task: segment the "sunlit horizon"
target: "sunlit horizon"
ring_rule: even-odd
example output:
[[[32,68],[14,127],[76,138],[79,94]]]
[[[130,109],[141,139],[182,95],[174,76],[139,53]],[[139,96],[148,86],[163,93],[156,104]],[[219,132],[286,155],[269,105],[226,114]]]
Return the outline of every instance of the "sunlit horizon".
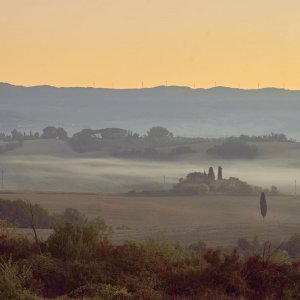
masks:
[[[48,0],[6,1],[0,0],[0,34],[1,38],[0,61],[0,81],[23,86],[47,85],[66,87],[74,86],[124,89],[160,86],[188,86],[192,88],[210,88],[216,86],[246,89],[253,89],[270,87],[292,89],[300,89],[299,77],[300,73],[300,20],[298,16],[300,2],[293,0],[282,1],[258,0],[238,2],[233,0],[223,1],[138,0],[121,1],[93,0],[84,3],[79,0]]]
[[[128,86],[130,87],[122,86],[119,87],[115,85],[109,86],[98,86],[94,84],[92,85],[85,85],[87,86],[81,85],[56,85],[44,83],[45,84],[32,84],[34,85],[27,84],[23,84],[8,82],[0,82],[1,84],[19,87],[24,87],[28,88],[33,87],[45,87],[45,86],[57,88],[89,88],[98,89],[121,90],[142,90],[160,88],[187,88],[193,90],[208,90],[221,88],[228,89],[234,89],[247,91],[256,90],[275,89],[279,90],[292,91],[300,91],[300,89],[292,89],[285,86],[263,86],[259,85],[247,88],[240,85],[236,86],[215,85],[207,86],[185,85],[167,84],[163,84],[151,85],[147,86],[143,84],[135,86]]]

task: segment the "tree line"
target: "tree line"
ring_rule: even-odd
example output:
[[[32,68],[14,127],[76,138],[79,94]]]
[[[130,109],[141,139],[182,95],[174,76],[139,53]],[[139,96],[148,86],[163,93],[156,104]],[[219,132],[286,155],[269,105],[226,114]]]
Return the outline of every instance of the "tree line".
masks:
[[[216,145],[207,150],[207,154],[216,157],[227,159],[254,159],[258,154],[258,147],[248,143],[257,142],[294,142],[294,140],[288,139],[285,134],[275,133],[269,135],[255,136],[242,135],[238,137],[218,138],[205,139],[201,138],[189,138],[177,137],[165,127],[159,126],[153,126],[145,135],[140,135],[130,130],[119,128],[84,129],[69,136],[66,130],[61,127],[48,126],[43,129],[42,133],[36,132],[23,133],[15,129],[9,134],[0,133],[0,139],[5,143],[0,146],[0,153],[12,150],[23,145],[23,140],[51,139],[62,140],[68,142],[74,151],[82,153],[84,152],[103,151],[109,152],[111,156],[117,157],[140,158],[166,158],[178,155],[187,154],[195,152],[192,146],[194,143],[208,141],[218,143]],[[170,146],[175,147],[166,153],[161,151],[156,148]]]
[[[85,215],[81,213],[77,210],[73,208],[66,208],[62,214],[49,214],[48,211],[37,204],[33,204],[26,202],[22,200],[10,200],[0,199],[0,220],[4,220],[13,226],[16,226],[22,228],[32,228],[32,221],[34,222],[34,226],[38,229],[51,229],[55,227],[55,225],[66,222],[69,222],[73,224],[81,224],[99,222],[101,221],[101,217],[94,220],[88,219]],[[31,213],[33,216],[34,220],[31,219]]]

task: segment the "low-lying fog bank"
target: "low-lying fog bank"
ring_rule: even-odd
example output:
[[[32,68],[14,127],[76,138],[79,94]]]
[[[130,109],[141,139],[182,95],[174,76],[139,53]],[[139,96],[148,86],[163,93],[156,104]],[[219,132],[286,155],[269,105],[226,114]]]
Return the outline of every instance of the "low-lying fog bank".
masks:
[[[5,156],[0,157],[0,166],[4,171],[4,189],[21,189],[36,190],[85,192],[89,191],[94,192],[123,192],[135,189],[140,190],[168,188],[178,181],[179,177],[184,177],[188,172],[208,170],[208,166],[213,166],[216,172],[218,166],[222,165],[225,178],[233,177],[237,177],[251,184],[266,187],[274,185],[286,193],[294,193],[294,181],[298,179],[300,183],[300,169],[298,165],[289,160],[283,161],[272,160],[238,161],[195,161],[179,162],[138,161],[110,158],[63,158],[51,156]]]

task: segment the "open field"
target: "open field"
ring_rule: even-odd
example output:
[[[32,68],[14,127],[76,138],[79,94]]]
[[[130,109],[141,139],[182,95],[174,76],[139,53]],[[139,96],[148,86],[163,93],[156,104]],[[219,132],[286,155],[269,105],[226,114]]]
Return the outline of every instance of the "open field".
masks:
[[[1,192],[0,197],[7,199],[18,199],[29,200],[33,203],[37,203],[52,212],[61,212],[64,208],[71,207],[78,209],[89,217],[102,216],[108,224],[113,226],[115,232],[109,237],[118,242],[128,239],[140,240],[150,237],[161,239],[179,240],[188,244],[202,239],[212,245],[233,245],[238,238],[245,237],[251,239],[256,235],[261,240],[285,241],[291,234],[300,232],[300,198],[281,196],[268,198],[268,215],[264,223],[260,214],[258,197],[235,197],[214,195],[199,197],[129,197],[115,194],[71,193],[29,192]],[[47,236],[50,231],[40,231],[41,235]],[[122,225],[125,229],[121,230]]]
[[[216,169],[220,164],[223,168],[224,178],[237,177],[251,184],[269,188],[272,185],[276,185],[282,191],[288,194],[294,194],[294,179],[300,180],[300,167],[298,159],[300,152],[300,143],[255,143],[259,149],[259,157],[254,160],[214,160],[206,155],[206,151],[212,144],[206,142],[191,144],[196,153],[181,155],[167,161],[133,160],[112,158],[99,153],[78,154],[73,152],[65,142],[54,140],[25,141],[24,146],[8,153],[0,156],[0,165],[4,170],[4,190],[0,197],[7,199],[21,199],[40,204],[51,212],[60,212],[67,207],[74,207],[91,217],[102,216],[108,224],[113,226],[115,233],[110,237],[117,242],[126,239],[143,239],[150,236],[162,239],[167,238],[180,240],[189,243],[202,239],[214,245],[233,244],[240,237],[252,238],[256,235],[262,239],[285,240],[293,233],[300,231],[300,200],[290,196],[268,198],[269,210],[267,219],[263,225],[260,215],[258,197],[235,197],[210,195],[205,197],[127,197],[112,193],[122,193],[133,189],[138,190],[169,189],[181,178],[190,172],[207,170],[210,165]],[[45,237],[49,232],[40,231]],[[129,230],[119,229],[123,226]]]

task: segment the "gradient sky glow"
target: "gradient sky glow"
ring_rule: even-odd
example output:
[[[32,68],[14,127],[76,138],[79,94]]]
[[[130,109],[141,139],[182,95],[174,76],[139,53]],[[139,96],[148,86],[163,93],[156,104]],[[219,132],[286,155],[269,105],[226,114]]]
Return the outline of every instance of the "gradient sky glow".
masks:
[[[109,0],[0,0],[0,82],[7,82],[24,85],[89,86],[122,88],[141,87],[143,81],[145,87],[164,85],[166,81],[171,85],[183,85],[201,87],[213,87],[215,80],[220,85],[245,88],[257,88],[259,81],[260,87],[273,86],[300,90],[300,0]]]

